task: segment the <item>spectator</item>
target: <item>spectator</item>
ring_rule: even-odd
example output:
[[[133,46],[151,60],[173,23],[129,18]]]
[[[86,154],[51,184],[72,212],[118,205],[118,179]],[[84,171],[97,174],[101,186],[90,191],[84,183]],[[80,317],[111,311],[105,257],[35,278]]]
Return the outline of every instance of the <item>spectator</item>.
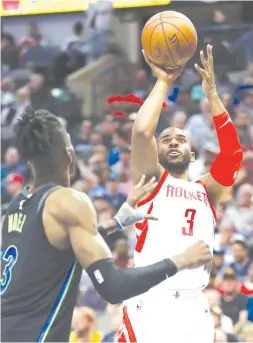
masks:
[[[130,148],[126,146],[127,147],[124,147],[120,148],[119,156],[119,160],[116,164],[112,166],[112,171],[114,171],[120,178],[120,180],[122,183],[127,182],[131,179],[131,167],[130,162],[131,156],[131,152]]]
[[[18,152],[16,148],[14,147],[9,147],[5,153],[4,157],[4,161],[1,165],[1,186],[2,196],[6,196],[6,190],[5,183],[6,179],[9,174],[18,174],[23,177],[24,177],[26,170],[26,166],[20,161],[20,157]]]
[[[107,343],[117,342],[117,334],[119,330],[120,324],[121,326],[122,312],[122,307],[119,305],[114,305],[108,304],[107,309],[107,313],[110,317],[110,321],[109,326],[110,331],[105,335],[102,341],[103,342],[109,342]]]
[[[118,210],[121,206],[126,200],[127,196],[124,194],[120,192],[120,181],[119,177],[116,173],[112,172],[109,175],[109,179],[106,184],[108,191],[109,189],[110,195],[110,201],[113,207]]]
[[[49,89],[48,88],[45,84],[45,77],[41,74],[33,74],[30,79],[28,86],[31,93],[31,103],[33,108],[37,110],[42,108],[53,112],[54,114],[54,101]]]
[[[196,114],[191,117],[190,118],[187,123],[186,128],[194,139],[197,148],[199,152],[202,152],[203,147],[205,142],[209,139],[209,140],[213,140],[216,142],[216,136],[214,140],[213,128],[213,122],[209,104],[207,99],[206,98],[202,100],[201,99],[200,106],[201,114]]]
[[[71,135],[72,141],[72,143],[78,156],[79,156],[85,159],[90,155],[91,151],[90,137],[93,131],[92,124],[90,120],[83,120],[77,132],[78,133],[74,133]]]
[[[5,183],[5,187],[6,193],[5,191],[3,195],[2,193],[1,202],[3,207],[6,208],[8,204],[12,199],[14,197],[21,192],[23,185],[23,179],[21,175],[17,174],[9,174],[6,178]]]
[[[215,322],[215,328],[221,328],[224,332],[229,333],[233,333],[233,323],[231,319],[227,316],[223,314],[221,308],[220,309],[221,301],[221,296],[219,292],[215,289],[210,289],[205,291],[205,294],[208,300],[209,305],[211,309],[211,313],[215,315],[217,315],[217,322]]]
[[[219,232],[215,235],[215,239],[214,246],[215,251],[224,251],[224,261],[227,263],[231,263],[234,259],[232,252],[232,242],[237,239],[243,239],[243,236],[236,233],[232,222],[227,218],[222,221],[219,228]]]
[[[96,317],[95,311],[88,307],[78,307],[80,308],[75,308],[73,315],[72,324],[72,331],[70,337],[70,341],[71,343],[82,342],[89,342],[94,343],[101,342],[102,336],[102,334],[97,330],[97,326]]]
[[[244,112],[248,114],[250,119],[251,125],[253,125],[253,90],[247,90],[249,91],[245,91],[245,92],[242,99],[240,104],[239,109],[242,112]]]
[[[223,279],[223,287],[224,293],[221,298],[221,308],[224,314],[231,318],[233,322],[234,328],[234,332],[237,333],[240,331],[242,325],[245,321],[247,317],[247,313],[246,309],[247,305],[247,297],[239,292],[239,286],[236,274],[234,273],[233,269],[229,268],[226,272]]]
[[[248,296],[253,296],[253,261],[249,266],[247,275],[245,279],[242,283],[241,285],[241,289],[240,289],[242,294],[244,294]],[[252,310],[253,312],[253,309]]]
[[[21,40],[21,44],[28,41],[35,36],[39,36],[40,38],[40,40],[39,41],[42,46],[47,46],[48,44],[48,42],[44,35],[41,33],[39,27],[36,22],[31,22],[28,26],[28,31],[26,36]]]
[[[135,83],[133,91],[133,94],[143,99],[148,95],[149,85],[149,81],[147,71],[143,69],[138,69],[135,75]]]
[[[235,205],[231,205],[226,211],[225,216],[230,219],[237,232],[247,237],[252,236],[253,232],[253,205],[252,201],[253,197],[253,186],[249,184],[243,184],[239,189],[237,195],[237,200]]]
[[[2,33],[1,40],[1,52],[2,64],[9,67],[10,71],[11,70],[18,67],[18,49],[17,47],[14,39],[13,36],[8,34]]]
[[[62,52],[63,51],[66,51],[71,48],[74,44],[79,42],[83,40],[84,38],[84,28],[82,22],[76,22],[73,27],[73,34],[70,36],[66,38],[61,47]]]
[[[30,92],[28,87],[21,87],[17,92],[17,98],[15,106],[15,110],[10,111],[6,119],[6,123],[11,124],[15,124],[16,121],[24,112],[31,104],[30,96]]]
[[[121,268],[125,268],[129,267],[133,265],[133,262],[129,254],[129,247],[127,239],[122,238],[117,240],[116,239],[115,248],[113,252],[114,256],[114,260],[115,264],[116,265]]]
[[[252,258],[249,258],[249,254],[248,247],[244,241],[240,240],[235,240],[232,245],[232,253],[234,260],[234,261],[226,265],[225,264],[221,270],[220,269],[219,275],[221,278],[228,269],[232,269],[236,274],[238,278],[241,282],[244,280],[247,275],[249,267],[252,262]]]

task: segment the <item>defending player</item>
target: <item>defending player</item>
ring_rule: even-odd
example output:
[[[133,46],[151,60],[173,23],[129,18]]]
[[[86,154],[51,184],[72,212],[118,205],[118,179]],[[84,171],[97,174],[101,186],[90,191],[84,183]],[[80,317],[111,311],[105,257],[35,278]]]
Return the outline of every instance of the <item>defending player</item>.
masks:
[[[212,164],[210,172],[195,183],[189,182],[189,163],[195,159],[189,141],[181,130],[173,127],[166,128],[156,140],[154,136],[164,99],[176,78],[180,75],[182,68],[169,73],[161,69],[145,58],[158,79],[152,91],[139,111],[133,126],[132,137],[132,166],[135,184],[143,173],[150,177],[155,175],[159,184],[152,194],[137,205],[147,213],[151,213],[160,218],[158,222],[149,222],[145,221],[141,224],[136,224],[136,231],[138,238],[134,259],[136,266],[143,266],[161,260],[168,249],[173,254],[178,253],[197,240],[203,239],[212,251],[215,220],[214,206],[219,202],[224,188],[233,185],[242,159],[242,151],[235,128],[217,93],[213,66],[212,45],[207,45],[207,60],[202,50],[200,54],[203,67],[195,66],[203,79],[202,86],[210,105],[220,146],[220,152]],[[208,285],[209,273],[204,267],[182,271],[144,294],[124,302],[124,317],[119,336],[119,341],[137,342],[156,342],[160,341],[173,342],[209,343],[213,342],[214,329],[207,302],[201,291]]]
[[[204,242],[199,242],[185,252],[170,259],[164,259],[150,266],[130,269],[117,269],[114,265],[110,250],[97,230],[96,215],[95,210],[89,198],[84,194],[70,188],[70,175],[74,162],[74,152],[69,136],[56,117],[44,110],[37,111],[27,110],[16,126],[17,144],[22,157],[29,163],[33,176],[33,186],[13,199],[7,211],[2,229],[1,274],[1,341],[6,342],[67,342],[69,338],[70,325],[82,268],[86,270],[99,294],[111,303],[117,303],[148,290],[183,268],[190,268],[210,261],[210,250]],[[120,214],[114,219],[124,227],[124,215]],[[105,232],[116,223],[109,223],[102,231]],[[152,180],[150,185],[144,189],[144,194],[152,185]]]

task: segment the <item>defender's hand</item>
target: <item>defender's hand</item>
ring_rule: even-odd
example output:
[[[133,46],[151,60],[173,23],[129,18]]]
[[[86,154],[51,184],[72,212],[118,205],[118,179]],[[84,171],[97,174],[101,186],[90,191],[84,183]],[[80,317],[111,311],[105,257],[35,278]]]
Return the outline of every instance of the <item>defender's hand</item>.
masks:
[[[147,176],[143,175],[140,180],[139,182],[130,192],[127,199],[127,202],[131,207],[135,208],[142,198],[147,197],[156,187],[158,183],[156,182],[155,181],[155,177],[151,178],[151,180],[147,183],[145,185],[145,181],[146,177]]]
[[[123,204],[114,218],[119,224],[123,228],[136,224],[138,222],[145,220],[157,220],[157,218],[150,214],[143,214],[141,210],[135,209],[139,201],[144,197],[146,197],[156,188],[157,184],[154,177],[147,183],[145,185],[145,175],[143,175],[140,181],[130,192],[128,196],[127,201]]]
[[[204,241],[199,241],[196,243],[191,247],[187,249],[184,253],[179,255],[172,259],[172,260],[175,264],[177,266],[178,270],[187,269],[191,269],[196,268],[211,262],[212,258],[212,255],[208,246]]]
[[[208,44],[207,47],[207,60],[206,58],[203,51],[200,52],[200,56],[203,68],[202,68],[197,64],[194,65],[195,68],[199,73],[202,77],[203,80],[202,83],[203,90],[207,97],[209,97],[216,94],[217,92],[215,81],[214,67],[213,62],[213,56],[212,52],[213,46]]]
[[[142,51],[143,55],[146,62],[150,67],[154,73],[157,78],[166,82],[170,84],[172,84],[182,72],[184,66],[179,67],[175,69],[164,68],[157,65],[152,62],[146,55],[143,49]]]

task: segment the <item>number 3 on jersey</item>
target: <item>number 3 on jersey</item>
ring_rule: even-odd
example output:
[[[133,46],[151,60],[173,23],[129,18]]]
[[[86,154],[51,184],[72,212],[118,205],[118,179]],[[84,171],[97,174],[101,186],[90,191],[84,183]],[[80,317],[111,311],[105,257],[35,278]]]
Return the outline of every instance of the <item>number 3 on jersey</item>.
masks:
[[[193,234],[194,220],[196,212],[196,210],[194,209],[187,209],[185,212],[185,216],[187,225],[183,227],[182,226],[182,231],[183,235],[188,236],[192,236]]]
[[[2,272],[1,283],[1,295],[6,291],[11,280],[12,276],[12,269],[16,263],[18,258],[18,251],[16,246],[13,245],[8,247],[6,251],[1,250],[1,268]]]

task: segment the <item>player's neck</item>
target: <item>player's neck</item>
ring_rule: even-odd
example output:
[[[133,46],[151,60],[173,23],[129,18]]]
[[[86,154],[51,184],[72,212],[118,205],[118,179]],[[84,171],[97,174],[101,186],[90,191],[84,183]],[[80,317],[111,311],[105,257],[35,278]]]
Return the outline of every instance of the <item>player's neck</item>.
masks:
[[[70,187],[69,177],[67,175],[55,174],[51,174],[53,175],[49,175],[43,176],[37,175],[34,179],[33,186],[31,187],[35,190],[40,187],[48,184],[52,184],[59,185],[63,187]]]
[[[184,180],[188,181],[189,179],[189,173],[187,169],[186,171],[185,171],[182,173],[169,172],[170,175],[175,178]]]

